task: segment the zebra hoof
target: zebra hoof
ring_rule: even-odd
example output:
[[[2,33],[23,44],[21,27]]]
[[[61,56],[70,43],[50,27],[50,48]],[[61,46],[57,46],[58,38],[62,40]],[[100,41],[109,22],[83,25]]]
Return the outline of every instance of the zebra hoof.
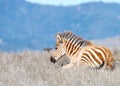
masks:
[[[56,62],[56,61],[53,56],[52,58],[51,56],[50,61],[54,63]]]

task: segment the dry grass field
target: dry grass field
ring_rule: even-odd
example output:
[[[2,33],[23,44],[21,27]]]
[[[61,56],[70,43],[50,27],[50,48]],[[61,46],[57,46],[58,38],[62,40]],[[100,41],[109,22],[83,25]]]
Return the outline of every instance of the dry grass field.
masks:
[[[61,65],[67,64],[67,63],[69,60],[64,57],[56,63],[54,64],[50,62],[50,52],[44,51],[23,51],[25,52],[13,53],[12,52],[10,53],[0,52],[0,86],[120,86],[120,64],[118,63],[115,64],[115,67],[113,71],[107,70],[106,70],[86,69],[78,66],[70,69],[63,70],[61,69]],[[113,52],[115,57],[119,60],[120,58],[120,50],[116,49],[114,49]]]

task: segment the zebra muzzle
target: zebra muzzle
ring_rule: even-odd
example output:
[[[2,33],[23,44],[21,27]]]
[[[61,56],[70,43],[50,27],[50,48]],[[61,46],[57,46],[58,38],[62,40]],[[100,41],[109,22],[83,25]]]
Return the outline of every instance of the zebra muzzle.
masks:
[[[56,62],[55,58],[51,56],[50,59],[51,62],[55,63]]]

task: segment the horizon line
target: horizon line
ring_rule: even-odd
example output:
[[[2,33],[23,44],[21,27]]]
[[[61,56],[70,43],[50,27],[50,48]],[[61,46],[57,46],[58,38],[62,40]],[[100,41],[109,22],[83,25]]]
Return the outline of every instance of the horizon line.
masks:
[[[100,1],[95,1],[83,2],[75,4],[64,4],[60,3],[62,4],[57,4],[45,3],[33,2],[32,2],[28,0],[24,0],[30,3],[43,5],[47,5],[58,6],[74,6],[82,4],[93,3],[105,3],[109,4],[113,3],[116,4],[120,4],[119,2],[112,2]]]

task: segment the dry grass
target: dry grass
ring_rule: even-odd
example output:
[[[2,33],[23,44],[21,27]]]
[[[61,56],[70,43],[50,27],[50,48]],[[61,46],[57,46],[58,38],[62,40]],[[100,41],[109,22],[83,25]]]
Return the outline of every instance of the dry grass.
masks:
[[[58,63],[54,64],[50,62],[50,53],[45,51],[37,52],[39,51],[24,51],[26,52],[16,53],[0,53],[0,86],[119,86],[120,84],[120,64],[116,64],[115,68],[113,71],[105,70],[86,69],[85,69],[81,67],[75,67],[71,69],[63,70],[61,69],[61,65],[66,64],[67,60],[66,62],[67,59],[62,58]],[[118,60],[120,57],[120,52],[119,50],[113,51],[115,56]]]

